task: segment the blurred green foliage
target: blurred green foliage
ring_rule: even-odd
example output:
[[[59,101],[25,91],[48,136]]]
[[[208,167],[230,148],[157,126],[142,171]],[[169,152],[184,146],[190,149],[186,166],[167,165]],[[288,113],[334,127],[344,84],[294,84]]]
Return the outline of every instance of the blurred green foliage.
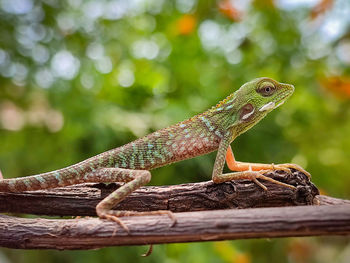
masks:
[[[313,181],[324,193],[337,197],[350,198],[350,167],[347,162],[350,158],[350,2],[346,0],[300,0],[212,1],[180,0],[174,1],[152,0],[114,1],[52,0],[0,0],[0,166],[5,177],[19,177],[60,168],[118,146],[158,129],[185,119],[207,109],[251,79],[266,76],[295,85],[297,91],[288,102],[234,142],[233,147],[238,160],[271,163],[296,162],[313,174]],[[160,262],[348,262],[350,258],[349,240],[324,238],[285,239],[179,244],[156,246],[152,255],[145,260],[139,257],[147,248],[141,247],[106,248],[98,251],[61,252],[53,251],[16,251],[5,249],[0,251],[0,262],[123,262],[127,261]],[[173,184],[209,180],[215,157],[214,153],[152,171],[152,184]]]

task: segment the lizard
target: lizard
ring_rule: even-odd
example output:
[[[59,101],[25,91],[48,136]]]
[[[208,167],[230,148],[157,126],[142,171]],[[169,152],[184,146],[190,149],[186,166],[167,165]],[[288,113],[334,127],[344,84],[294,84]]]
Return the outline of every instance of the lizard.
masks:
[[[267,170],[278,169],[290,171],[291,168],[298,170],[310,177],[309,173],[296,164],[276,164],[248,163],[236,161],[232,151],[231,144],[235,138],[249,129],[256,124],[270,112],[284,103],[294,92],[294,85],[280,83],[270,78],[262,77],[253,80],[244,84],[236,91],[205,112],[166,128],[157,131],[117,148],[102,153],[67,167],[53,171],[35,175],[17,178],[7,179],[0,178],[0,192],[16,192],[31,191],[52,188],[88,182],[124,182],[124,184],[97,204],[95,213],[102,219],[108,219],[116,222],[129,233],[129,229],[120,218],[124,216],[161,215],[168,215],[174,226],[176,219],[171,211],[165,210],[140,212],[134,211],[123,211],[111,210],[115,206],[136,189],[150,182],[151,178],[150,170],[176,162],[208,153],[217,150],[217,154],[212,172],[212,180],[217,183],[241,179],[250,179],[266,191],[267,189],[264,184],[256,179],[265,180],[291,188],[296,187],[275,180],[264,175]],[[229,169],[236,172],[223,173],[225,159]]]

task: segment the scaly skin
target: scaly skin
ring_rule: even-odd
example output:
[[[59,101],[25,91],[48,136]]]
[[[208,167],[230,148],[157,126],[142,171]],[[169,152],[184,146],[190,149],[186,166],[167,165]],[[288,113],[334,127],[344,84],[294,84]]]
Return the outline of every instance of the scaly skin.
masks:
[[[129,211],[113,211],[112,208],[134,190],[150,181],[151,177],[149,170],[169,164],[201,155],[218,150],[212,176],[213,181],[217,183],[237,179],[251,179],[265,189],[267,188],[255,179],[260,178],[291,187],[262,175],[266,169],[284,169],[295,168],[309,174],[301,168],[292,164],[273,165],[267,164],[254,164],[235,162],[230,143],[238,136],[253,126],[275,108],[280,105],[293,93],[294,89],[293,85],[279,83],[269,78],[259,78],[245,84],[241,88],[207,111],[182,122],[155,132],[118,148],[110,150],[71,166],[51,172],[15,179],[4,179],[0,181],[0,192],[21,192],[58,187],[86,182],[125,182],[125,184],[100,202],[96,207],[96,211],[100,218],[106,218],[117,222],[128,232],[127,226],[117,217],[132,215],[159,214],[166,214],[172,218],[175,224],[175,219],[170,211],[139,212]],[[234,173],[222,174],[226,156],[229,168],[238,172]]]

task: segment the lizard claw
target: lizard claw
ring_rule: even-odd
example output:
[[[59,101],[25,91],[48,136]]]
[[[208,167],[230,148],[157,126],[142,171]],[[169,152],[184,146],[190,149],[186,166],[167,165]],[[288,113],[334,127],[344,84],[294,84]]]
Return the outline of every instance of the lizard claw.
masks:
[[[288,163],[283,164],[274,165],[277,169],[284,170],[289,169],[287,170],[294,169],[296,170],[299,171],[304,174],[309,178],[311,178],[311,174],[304,169],[300,166],[296,164]]]
[[[167,213],[168,217],[172,220],[172,224],[171,222],[170,227],[173,227],[177,222],[177,220],[175,216],[172,212],[167,210]]]
[[[290,168],[288,167],[282,166],[284,165],[277,164],[277,165],[273,163],[271,164],[272,168],[273,171],[280,170],[284,171],[289,174],[290,172],[291,174]]]
[[[278,181],[270,177],[265,176],[264,173],[271,171],[269,170],[259,170],[261,171],[253,172],[255,174],[252,174],[252,181],[258,185],[259,186],[266,191],[267,189],[268,188],[256,179],[262,179],[276,184],[281,185],[288,188],[293,189],[295,189],[295,186]],[[290,170],[289,171],[290,173]]]
[[[144,257],[148,257],[150,254],[151,256],[151,254],[153,251],[153,244],[150,244],[149,247],[148,251],[140,256]]]
[[[128,227],[124,224],[122,220],[115,216],[113,215],[105,214],[101,216],[100,217],[100,218],[104,218],[108,220],[113,221],[117,223],[129,234],[130,234],[130,231]],[[117,229],[115,229],[112,235],[113,237],[115,234]]]

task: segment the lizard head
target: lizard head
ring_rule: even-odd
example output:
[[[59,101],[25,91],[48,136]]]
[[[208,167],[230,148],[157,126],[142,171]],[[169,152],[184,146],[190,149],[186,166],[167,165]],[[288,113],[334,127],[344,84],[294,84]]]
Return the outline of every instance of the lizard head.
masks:
[[[245,84],[233,94],[232,99],[235,108],[233,122],[231,126],[234,137],[235,137],[244,132],[253,126],[263,118],[270,112],[281,105],[291,96],[294,91],[294,86],[289,84],[280,83],[270,78],[261,78],[255,79]]]

